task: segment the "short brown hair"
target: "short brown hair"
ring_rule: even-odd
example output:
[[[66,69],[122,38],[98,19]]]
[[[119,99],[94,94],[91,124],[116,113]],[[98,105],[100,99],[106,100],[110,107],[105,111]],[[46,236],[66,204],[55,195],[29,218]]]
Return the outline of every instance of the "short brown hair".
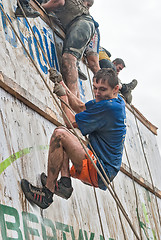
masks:
[[[126,67],[124,62],[123,59],[119,58],[115,58],[117,59],[113,60],[113,62],[117,67],[118,64],[122,64],[124,68],[125,67]]]
[[[99,70],[94,76],[95,80],[96,78],[96,83],[98,83],[100,79],[101,80],[104,82],[107,80],[109,85],[112,89],[117,85],[120,83],[119,82],[116,72],[113,69],[109,68],[103,68]]]

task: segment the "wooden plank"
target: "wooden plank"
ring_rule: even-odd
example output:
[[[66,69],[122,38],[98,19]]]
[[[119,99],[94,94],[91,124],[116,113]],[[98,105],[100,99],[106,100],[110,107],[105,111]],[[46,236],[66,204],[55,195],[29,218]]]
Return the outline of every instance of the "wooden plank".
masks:
[[[125,140],[125,155],[123,158],[123,162],[128,166],[130,165],[132,169],[149,182],[151,183],[151,179],[150,178],[148,169],[146,165],[145,158],[141,142],[139,135],[138,128],[136,123],[136,119],[132,112],[127,109],[126,108],[127,122],[127,132]],[[127,158],[127,161],[124,160]],[[148,128],[147,131],[149,132]],[[142,123],[141,124],[144,126]]]
[[[134,114],[137,119],[141,122],[152,132],[156,135],[157,135],[157,130],[158,128],[146,119],[137,108],[134,107],[134,105],[130,105],[126,103],[126,107]]]
[[[148,129],[142,124],[138,121],[138,126],[140,137],[142,144],[143,150],[144,148],[144,153],[146,161],[146,165],[148,165],[150,175],[151,175],[154,186],[155,186],[160,189],[161,189],[161,175],[159,170],[161,169],[161,158],[157,143],[157,140],[153,133],[148,131]]]
[[[141,186],[143,187],[149,191],[154,194],[156,194],[157,197],[161,199],[161,190],[160,190],[156,188],[154,189],[156,190],[153,189],[152,184],[151,184],[138,174],[135,172],[133,170],[131,174],[130,168],[125,164],[123,162],[120,170],[120,171],[126,175],[130,178],[132,179]]]
[[[51,109],[41,102],[27,91],[11,79],[4,75],[3,75],[1,71],[0,72],[0,87],[2,88],[13,96],[15,97],[29,107],[38,113],[46,119],[53,123],[54,125],[59,126],[63,124],[63,122],[61,122],[57,121],[56,116],[56,115]]]

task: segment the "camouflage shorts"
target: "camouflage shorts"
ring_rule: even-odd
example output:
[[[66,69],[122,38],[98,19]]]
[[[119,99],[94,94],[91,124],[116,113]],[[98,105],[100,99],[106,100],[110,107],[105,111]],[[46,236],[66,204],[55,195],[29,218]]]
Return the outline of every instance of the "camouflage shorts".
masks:
[[[94,35],[95,29],[93,21],[91,17],[86,15],[82,15],[82,16],[75,19],[67,30],[66,33],[66,37],[64,41],[63,52],[69,53],[76,57],[79,61],[80,60],[84,52],[86,47]]]

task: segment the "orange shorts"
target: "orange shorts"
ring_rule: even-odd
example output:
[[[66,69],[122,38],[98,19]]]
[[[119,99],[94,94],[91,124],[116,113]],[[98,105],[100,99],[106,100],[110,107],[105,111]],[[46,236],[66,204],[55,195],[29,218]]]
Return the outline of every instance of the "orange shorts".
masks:
[[[74,164],[72,167],[70,171],[71,177],[76,178],[80,180],[84,183],[95,187],[98,187],[98,183],[97,172],[91,161],[87,155],[86,156],[87,158],[83,160],[83,165],[82,170],[79,174],[77,171],[74,166]],[[88,150],[88,152],[90,156],[94,161],[95,165],[96,164],[96,160],[91,150]]]

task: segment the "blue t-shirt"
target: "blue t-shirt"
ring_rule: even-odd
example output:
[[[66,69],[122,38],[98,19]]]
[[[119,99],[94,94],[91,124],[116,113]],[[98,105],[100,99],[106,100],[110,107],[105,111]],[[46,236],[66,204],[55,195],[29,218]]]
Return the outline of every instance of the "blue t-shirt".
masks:
[[[126,131],[126,127],[125,122],[126,121],[125,104],[123,100],[118,93],[118,98],[111,99],[107,100],[103,100],[99,102],[92,100],[86,103],[86,110],[77,114],[76,114],[75,118],[79,128],[83,135],[89,134],[89,138],[90,142],[98,157],[111,182],[120,169],[121,164],[122,160],[123,147],[125,138]],[[98,174],[98,184],[100,189],[106,190],[106,187]],[[97,166],[102,173],[101,167],[97,161]]]

